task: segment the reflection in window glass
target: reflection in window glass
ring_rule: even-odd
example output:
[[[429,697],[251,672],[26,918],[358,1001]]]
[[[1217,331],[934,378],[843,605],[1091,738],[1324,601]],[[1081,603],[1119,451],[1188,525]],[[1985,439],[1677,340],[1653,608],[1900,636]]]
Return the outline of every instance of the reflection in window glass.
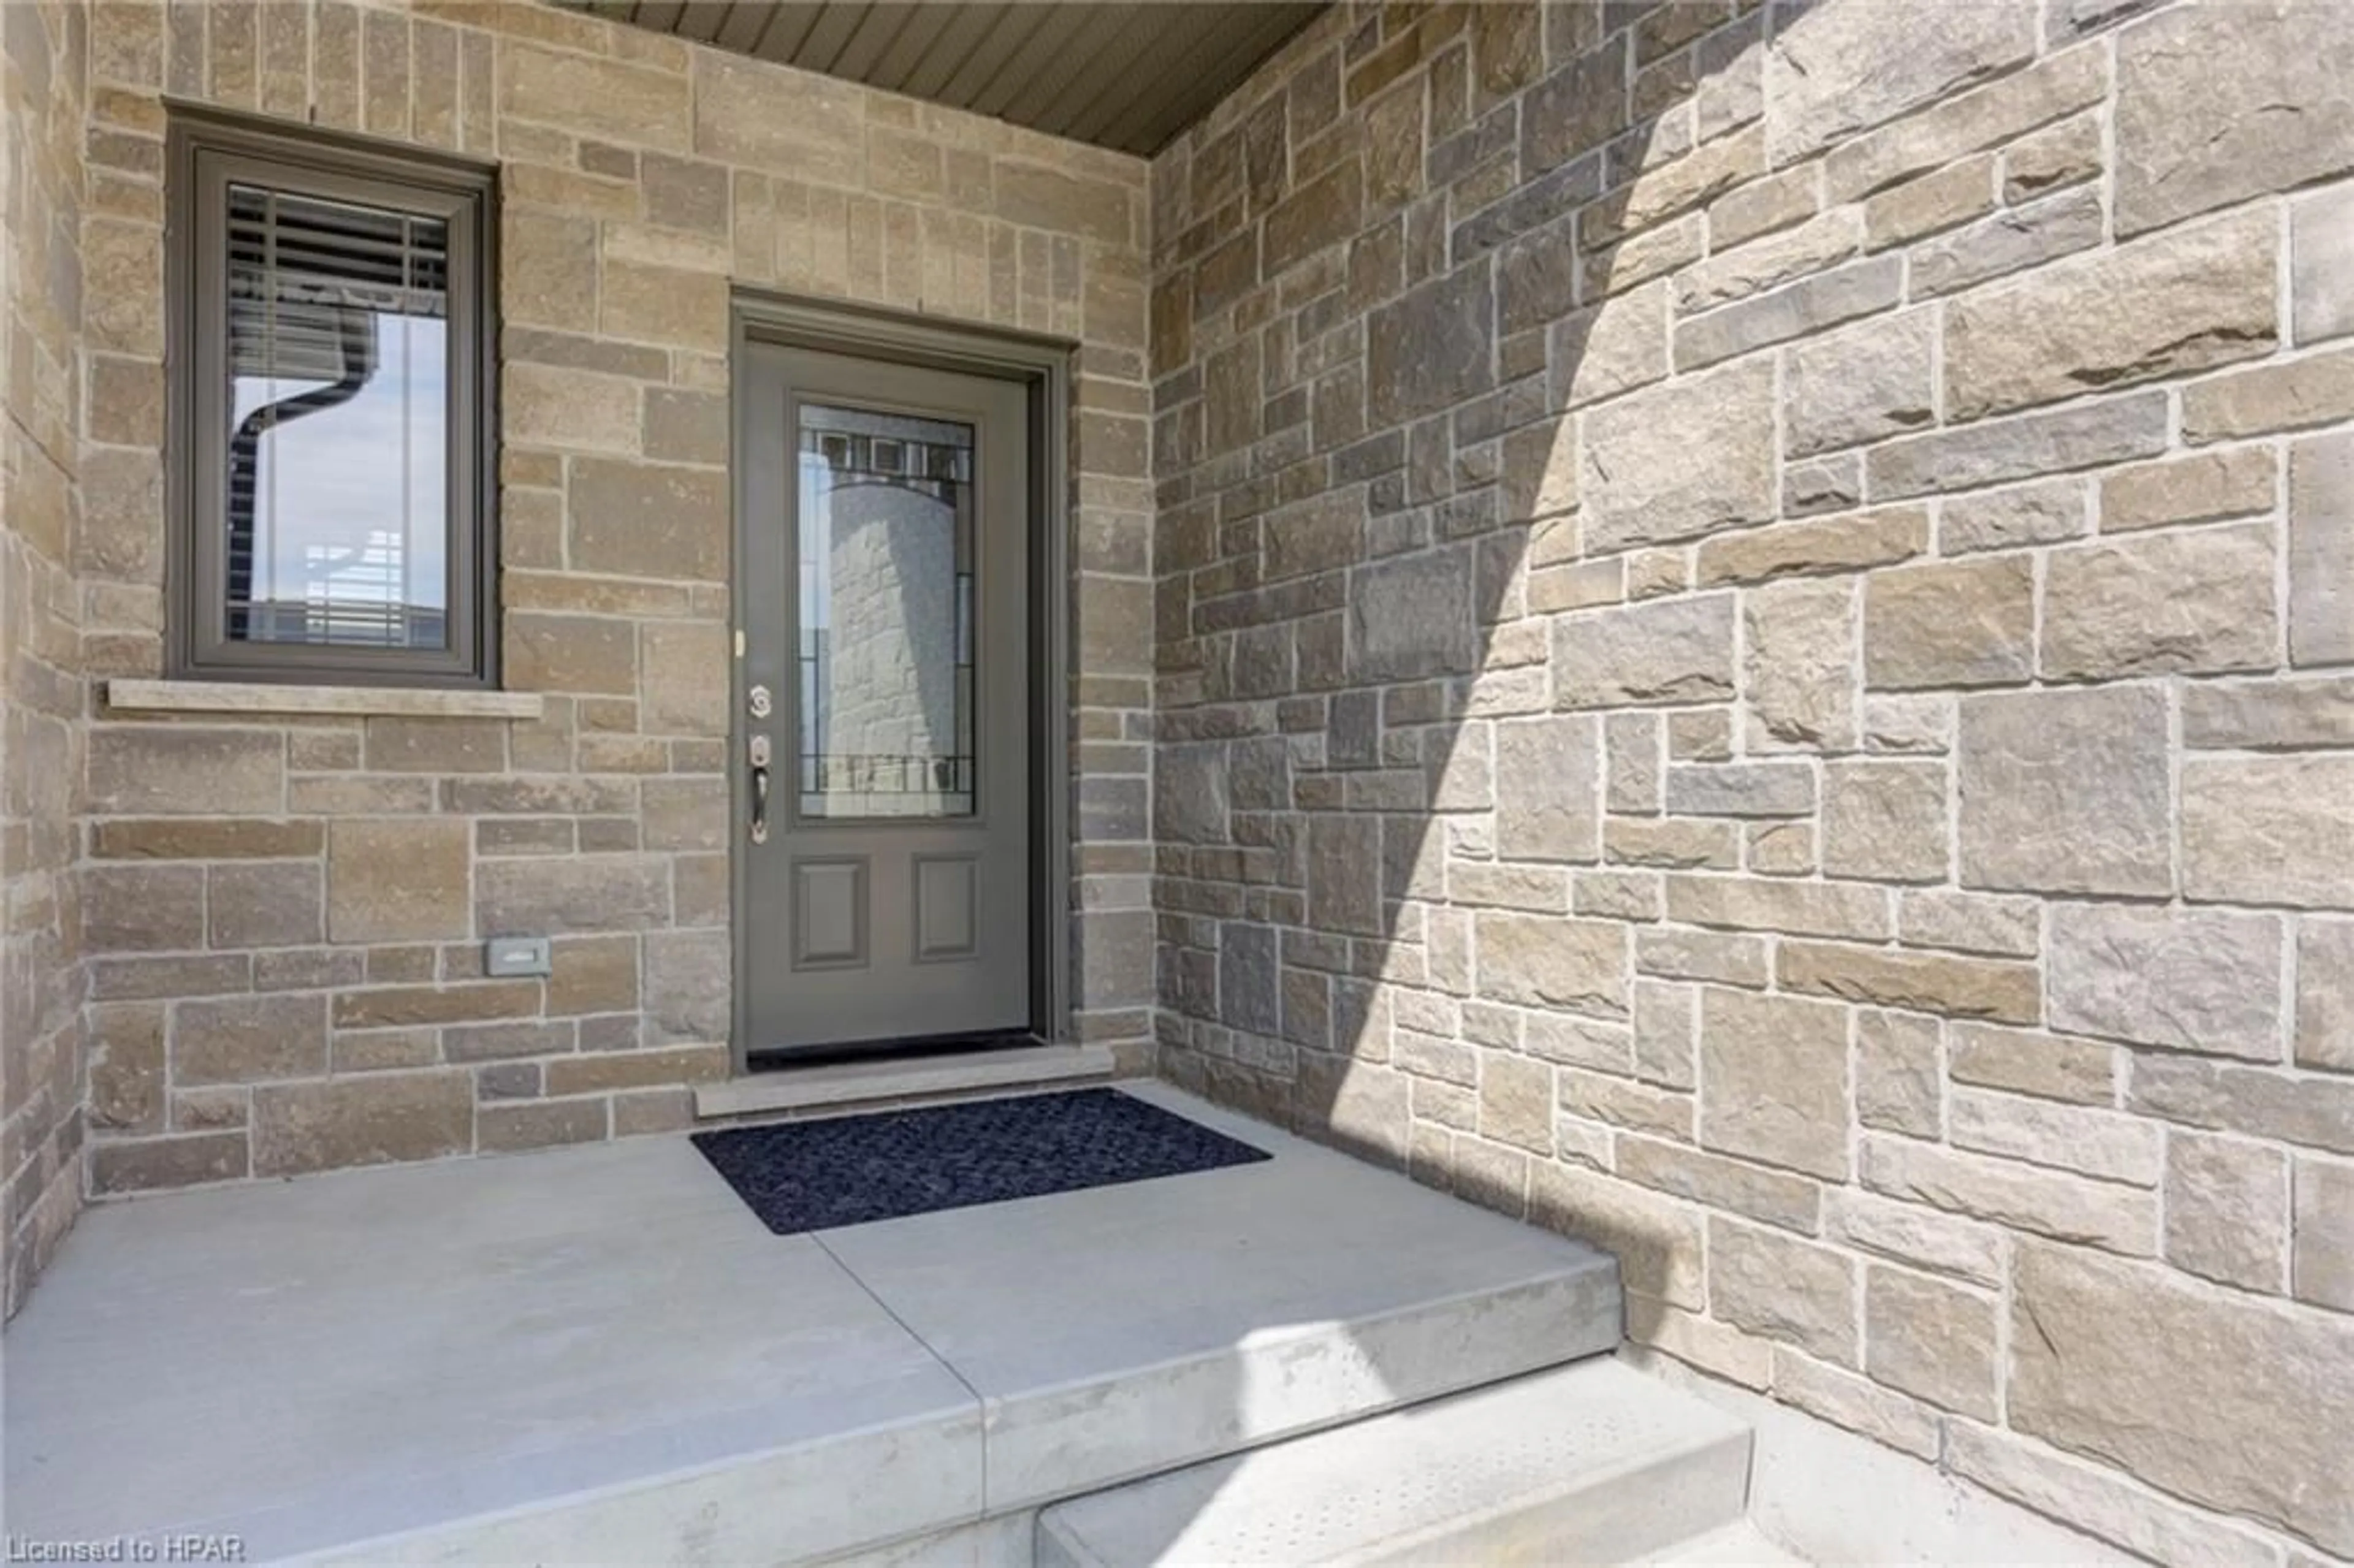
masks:
[[[230,379],[226,511],[227,635],[233,641],[435,649],[449,647],[448,400],[449,228],[438,218],[232,184],[228,201],[227,370]]]
[[[973,433],[970,426],[809,404],[801,409],[799,444],[800,800],[802,816],[821,818],[967,816],[974,810],[972,565]]]

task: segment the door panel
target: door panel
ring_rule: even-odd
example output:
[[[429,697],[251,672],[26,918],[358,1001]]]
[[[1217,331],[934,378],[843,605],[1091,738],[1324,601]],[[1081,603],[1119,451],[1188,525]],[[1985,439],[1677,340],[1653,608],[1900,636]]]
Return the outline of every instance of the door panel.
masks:
[[[736,746],[749,779],[737,841],[749,961],[743,967],[749,1053],[775,1054],[946,1034],[1023,1030],[1031,1022],[1027,395],[1021,384],[756,343],[748,349],[744,391],[743,698]]]
[[[968,854],[916,856],[914,860],[916,919],[914,958],[918,961],[969,959],[977,955],[980,927],[981,867],[977,857]]]

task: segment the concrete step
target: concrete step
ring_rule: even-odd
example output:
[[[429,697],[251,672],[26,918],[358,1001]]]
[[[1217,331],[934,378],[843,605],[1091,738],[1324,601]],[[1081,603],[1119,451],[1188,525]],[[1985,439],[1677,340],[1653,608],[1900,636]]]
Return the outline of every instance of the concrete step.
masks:
[[[1751,1436],[1743,1424],[1702,1402],[1605,1358],[1505,1382],[1056,1504],[1038,1515],[1038,1568],[1135,1568],[1256,1564],[1310,1565],[1537,1565],[1680,1561],[1669,1549],[1705,1539],[1743,1519]]]
[[[1586,1245],[1516,1223],[1152,1084],[1128,1084],[1123,1090],[1269,1152],[1267,1161],[971,1209],[940,1211],[822,1234],[823,1246],[981,1401],[987,1514],[1036,1507],[1608,1351],[1621,1341],[1621,1292],[1615,1262]]]
[[[1751,1523],[1744,1520],[1672,1545],[1659,1553],[1642,1560],[1642,1568],[1805,1568],[1805,1561],[1774,1543]]]
[[[0,1484],[12,1531],[47,1540],[210,1532],[242,1536],[249,1560],[365,1563],[801,1563],[862,1552],[896,1562],[902,1543],[1028,1541],[1033,1508],[1600,1353],[1620,1341],[1620,1286],[1608,1256],[1150,1084],[1128,1091],[1263,1149],[1271,1159],[1193,1174],[921,1214],[810,1235],[773,1236],[685,1139],[654,1139],[228,1187],[94,1206],[6,1334]]]

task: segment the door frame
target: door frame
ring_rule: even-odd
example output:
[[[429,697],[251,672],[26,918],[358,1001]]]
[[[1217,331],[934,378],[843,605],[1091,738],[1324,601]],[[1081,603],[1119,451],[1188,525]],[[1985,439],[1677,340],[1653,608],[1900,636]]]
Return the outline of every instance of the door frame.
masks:
[[[748,350],[755,343],[796,347],[1016,381],[1027,388],[1030,455],[1028,657],[1029,661],[1031,1031],[1038,1040],[1065,1044],[1072,1035],[1070,619],[1067,439],[1071,366],[1077,344],[1051,337],[973,327],[828,300],[739,288],[732,296],[730,336],[730,710],[727,732],[729,906],[731,927],[731,1071],[744,1076],[750,1050],[748,991],[742,981],[751,959],[744,823],[749,819],[748,774],[745,761],[747,597],[737,577],[749,521],[746,492],[750,431],[746,428]]]

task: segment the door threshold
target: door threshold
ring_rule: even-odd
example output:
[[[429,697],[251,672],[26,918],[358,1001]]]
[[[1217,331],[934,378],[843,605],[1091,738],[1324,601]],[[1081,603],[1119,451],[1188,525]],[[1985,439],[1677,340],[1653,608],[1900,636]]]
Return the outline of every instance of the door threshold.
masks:
[[[1043,1045],[1048,1043],[1025,1029],[847,1042],[839,1044],[754,1049],[748,1053],[746,1070],[749,1075],[801,1070],[815,1066],[873,1060],[886,1056],[904,1061]]]
[[[772,1066],[724,1083],[701,1086],[695,1090],[697,1119],[714,1119],[777,1111],[837,1110],[854,1107],[965,1095],[975,1091],[1063,1085],[1080,1080],[1109,1078],[1116,1068],[1111,1050],[1102,1045],[1038,1044],[1026,1046],[959,1050],[918,1057],[832,1061],[792,1066]]]

